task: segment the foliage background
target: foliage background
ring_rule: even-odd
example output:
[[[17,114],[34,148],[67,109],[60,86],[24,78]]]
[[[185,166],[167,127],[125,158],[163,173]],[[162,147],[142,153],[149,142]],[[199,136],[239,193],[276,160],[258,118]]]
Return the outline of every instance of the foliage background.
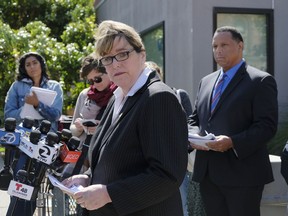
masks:
[[[93,34],[96,27],[96,16],[93,4],[94,0],[6,0],[0,2],[0,93],[3,97],[0,97],[0,113],[3,122],[3,112],[5,100],[5,96],[10,86],[15,79],[16,75],[17,61],[20,56],[29,51],[36,51],[45,57],[49,72],[50,78],[59,81],[62,85],[64,93],[64,101],[63,114],[66,114],[69,109],[75,105],[78,94],[86,86],[79,78],[79,71],[81,64],[81,59],[93,51]]]

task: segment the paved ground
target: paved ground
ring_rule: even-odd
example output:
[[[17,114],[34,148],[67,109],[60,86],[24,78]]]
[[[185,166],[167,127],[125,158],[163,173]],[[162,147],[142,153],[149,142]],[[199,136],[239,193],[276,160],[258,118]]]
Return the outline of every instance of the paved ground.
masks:
[[[7,193],[7,191],[4,191],[0,190],[0,215],[2,216],[6,215],[7,210],[10,202],[10,197]],[[3,165],[3,159],[0,155],[0,170],[2,169]]]

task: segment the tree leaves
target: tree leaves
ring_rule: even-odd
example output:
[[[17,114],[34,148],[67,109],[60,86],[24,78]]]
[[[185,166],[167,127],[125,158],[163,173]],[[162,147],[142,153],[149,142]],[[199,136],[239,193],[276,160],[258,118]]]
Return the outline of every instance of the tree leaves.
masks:
[[[63,84],[64,96],[64,114],[67,107],[75,106],[77,97],[74,92],[80,92],[84,86],[76,84],[80,82],[79,78],[80,62],[83,57],[93,52],[93,46],[94,40],[93,36],[96,26],[95,22],[96,16],[93,6],[93,0],[6,0],[0,2],[0,87],[1,95],[5,95],[16,76],[17,60],[23,53],[30,51],[36,51],[45,57],[51,79],[55,79]],[[4,96],[0,100],[3,105],[0,109],[3,110],[4,106]],[[73,94],[73,98],[69,97]]]

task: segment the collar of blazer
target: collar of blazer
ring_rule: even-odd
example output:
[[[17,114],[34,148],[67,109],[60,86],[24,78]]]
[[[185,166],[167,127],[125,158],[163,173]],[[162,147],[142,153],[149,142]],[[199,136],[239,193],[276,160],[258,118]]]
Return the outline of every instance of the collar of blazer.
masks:
[[[160,79],[156,71],[152,71],[154,72],[151,72],[145,84],[131,97],[129,97],[122,108],[121,113],[120,111],[119,117],[115,120],[113,124],[117,123],[119,120],[123,118],[123,113],[127,114],[127,113],[133,106],[136,102],[139,97],[152,83],[160,81]],[[111,125],[112,115],[115,101],[115,97],[112,97],[107,106],[104,114],[103,115],[104,119],[106,119],[104,124],[108,124]]]
[[[150,73],[146,82],[133,96],[129,96],[122,109],[119,114],[119,117],[115,120],[113,124],[116,124],[120,122],[123,117],[127,115],[127,114],[133,107],[141,96],[147,89],[152,83],[160,81],[160,80],[157,74],[156,75],[156,71],[154,71]]]
[[[103,116],[105,120],[102,127],[102,131],[100,133],[98,138],[96,139],[102,139],[100,149],[105,145],[106,141],[110,136],[113,132],[115,128],[121,121],[129,112],[141,97],[141,96],[150,85],[155,82],[159,82],[160,80],[155,71],[149,75],[146,83],[132,96],[128,98],[119,114],[119,116],[111,125],[113,110],[115,99],[111,100],[107,107],[107,110],[105,110],[105,115]]]
[[[212,117],[217,111],[219,107],[225,100],[233,91],[244,77],[247,72],[247,66],[245,62],[240,66],[240,67],[228,85],[222,94],[216,106],[214,111],[211,116]],[[213,89],[212,88],[211,95],[212,96]],[[211,105],[211,99],[210,101],[210,105],[209,108]],[[215,81],[216,81],[218,76],[217,76]],[[220,69],[219,72],[220,74]]]

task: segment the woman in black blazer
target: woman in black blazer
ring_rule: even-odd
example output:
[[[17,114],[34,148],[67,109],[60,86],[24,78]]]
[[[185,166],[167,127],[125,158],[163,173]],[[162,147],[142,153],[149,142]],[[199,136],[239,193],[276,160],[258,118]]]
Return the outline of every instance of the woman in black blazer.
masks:
[[[114,92],[114,96],[108,105],[96,132],[91,141],[89,152],[90,174],[74,176],[64,181],[67,186],[74,184],[81,184],[85,188],[73,195],[76,200],[90,215],[100,216],[114,216],[119,215],[132,216],[183,216],[179,187],[184,177],[187,166],[187,142],[188,132],[185,114],[172,89],[161,81],[155,71],[145,67],[146,55],[145,49],[140,37],[134,29],[122,23],[113,21],[104,21],[99,26],[96,36],[96,53],[100,58],[100,62],[105,66],[108,76],[118,87]]]

